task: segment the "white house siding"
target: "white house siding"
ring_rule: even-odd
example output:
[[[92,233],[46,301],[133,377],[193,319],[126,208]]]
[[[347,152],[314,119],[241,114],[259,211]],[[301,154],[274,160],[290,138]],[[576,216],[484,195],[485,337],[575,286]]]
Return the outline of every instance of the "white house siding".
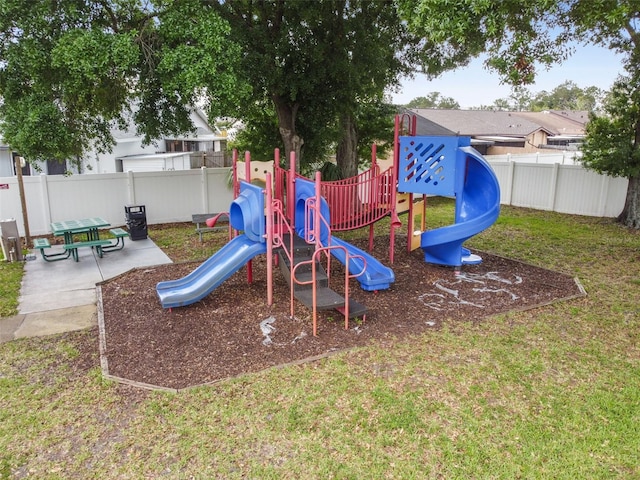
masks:
[[[9,148],[4,146],[0,146],[0,177],[8,177],[13,175],[12,163],[13,161],[12,156],[12,152]]]
[[[111,152],[103,153],[99,153],[92,151],[85,156],[85,168],[82,173],[116,173],[118,170],[118,165],[117,158],[134,155],[147,154],[155,154],[159,147],[153,145],[148,145],[143,147],[139,138],[128,138],[123,140],[118,141]]]

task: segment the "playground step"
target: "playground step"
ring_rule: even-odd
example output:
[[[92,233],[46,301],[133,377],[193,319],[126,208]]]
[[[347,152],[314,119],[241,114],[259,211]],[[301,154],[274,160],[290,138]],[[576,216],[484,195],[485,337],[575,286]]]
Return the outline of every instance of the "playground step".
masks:
[[[344,315],[346,308],[345,298],[328,287],[329,281],[325,270],[320,261],[316,261],[316,306],[318,310],[324,310],[335,309]],[[314,245],[308,244],[298,236],[294,236],[293,259],[294,266],[307,261],[305,265],[298,266],[296,270],[296,279],[300,282],[310,282],[312,278],[312,266],[311,262],[315,249]],[[313,310],[313,291],[314,287],[312,282],[304,285],[296,284],[293,289],[295,298],[309,308]],[[282,249],[278,249],[279,263],[280,268],[288,284],[291,285],[291,262]],[[367,311],[365,306],[349,298],[349,318],[365,318]],[[285,245],[289,245],[289,238],[284,238]]]
[[[315,250],[315,245],[307,243],[304,239],[297,235],[294,235],[293,240],[293,247],[294,255],[300,254],[301,255],[312,256]],[[288,247],[290,244],[290,234],[283,234],[283,243]]]
[[[354,318],[358,317],[364,319],[365,315],[366,315],[367,311],[366,307],[353,299],[349,299],[349,318]],[[345,311],[345,307],[343,306],[335,309],[344,315]]]
[[[312,267],[311,263],[298,266],[295,273],[297,282],[310,282],[312,279]],[[280,269],[289,286],[291,283],[291,270],[289,258],[282,252],[278,252]],[[319,287],[328,287],[328,277],[322,265],[316,262],[316,282]],[[313,287],[311,283],[302,284],[296,283],[293,290],[303,290],[310,289]],[[311,257],[303,256],[293,258],[296,265],[303,262],[307,262],[311,261]]]
[[[329,288],[319,288],[317,291],[317,306],[318,310],[323,310],[334,309],[344,315],[345,311],[345,301],[344,297]],[[352,299],[349,299],[349,318],[365,318],[367,311],[366,307]],[[312,309],[313,305],[312,290],[305,290],[300,292],[294,292],[295,297],[306,306]]]
[[[320,310],[335,309],[335,308],[344,307],[345,303],[344,297],[327,287],[317,288],[316,291],[317,308]],[[313,308],[313,289],[305,289],[294,293],[295,298],[297,299],[309,308]]]

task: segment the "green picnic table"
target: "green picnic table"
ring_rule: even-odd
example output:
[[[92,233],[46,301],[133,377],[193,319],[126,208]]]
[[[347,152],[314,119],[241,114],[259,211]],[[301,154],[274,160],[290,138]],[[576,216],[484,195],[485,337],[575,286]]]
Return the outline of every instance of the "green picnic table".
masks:
[[[51,230],[54,236],[62,236],[64,239],[63,251],[58,253],[46,254],[44,249],[51,248],[50,243],[45,239],[36,239],[34,242],[34,247],[40,250],[43,257],[46,261],[54,261],[66,259],[71,256],[77,263],[78,259],[78,248],[88,247],[95,248],[99,257],[102,257],[105,251],[118,250],[124,248],[124,238],[130,234],[121,228],[110,229],[111,234],[117,238],[115,243],[108,239],[100,239],[99,230],[101,228],[109,227],[110,223],[100,217],[93,217],[77,220],[68,220],[50,223]],[[86,234],[86,240],[80,241],[75,241],[73,236],[78,234]]]

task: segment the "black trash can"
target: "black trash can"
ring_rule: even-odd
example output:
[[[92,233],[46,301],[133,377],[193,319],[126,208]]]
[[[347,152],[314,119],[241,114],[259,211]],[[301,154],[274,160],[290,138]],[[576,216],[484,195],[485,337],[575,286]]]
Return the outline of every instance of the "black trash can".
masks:
[[[125,214],[126,222],[130,237],[131,240],[141,240],[147,238],[147,224],[145,206],[141,205],[136,206],[125,206]]]

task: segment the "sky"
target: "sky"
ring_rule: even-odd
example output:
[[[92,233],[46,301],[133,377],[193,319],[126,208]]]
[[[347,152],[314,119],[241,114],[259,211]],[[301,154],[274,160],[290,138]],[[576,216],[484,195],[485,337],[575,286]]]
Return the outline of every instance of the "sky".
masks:
[[[426,96],[432,92],[439,92],[444,97],[450,97],[457,101],[462,109],[494,104],[495,100],[509,97],[511,90],[510,86],[500,84],[499,76],[495,73],[489,72],[484,68],[482,59],[476,59],[467,66],[447,73],[436,79],[430,81],[421,75],[412,80],[403,81],[401,89],[397,92],[391,92],[393,104],[405,104],[418,96]],[[592,46],[578,46],[575,53],[566,61],[548,70],[538,69],[536,83],[527,87],[533,95],[544,90],[549,92],[567,80],[573,81],[581,88],[595,86],[608,91],[618,75],[623,73],[621,58],[609,49]]]

